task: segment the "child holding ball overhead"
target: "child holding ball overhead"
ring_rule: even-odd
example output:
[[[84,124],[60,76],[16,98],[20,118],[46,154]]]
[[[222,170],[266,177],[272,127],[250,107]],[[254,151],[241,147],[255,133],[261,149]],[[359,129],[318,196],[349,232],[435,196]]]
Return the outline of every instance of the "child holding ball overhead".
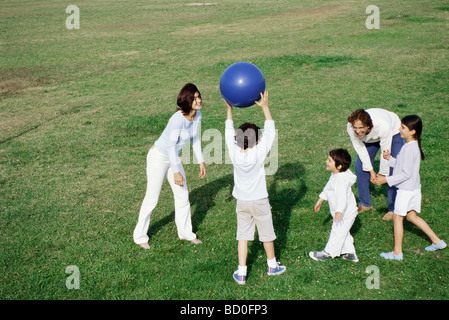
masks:
[[[432,241],[432,245],[425,248],[426,251],[433,251],[446,248],[447,244],[437,236],[425,221],[417,215],[421,210],[421,188],[419,171],[420,165],[420,161],[425,159],[421,147],[422,120],[416,115],[408,115],[401,120],[400,135],[406,142],[398,154],[396,158],[392,157],[389,151],[384,151],[383,156],[393,168],[393,173],[390,177],[378,176],[373,183],[380,185],[386,183],[390,186],[395,186],[398,188],[393,215],[394,233],[394,250],[391,252],[380,253],[381,257],[391,260],[402,260],[403,256],[402,250],[403,230],[403,218],[405,217],[411,222],[421,229]]]
[[[271,148],[276,134],[275,125],[268,107],[268,93],[266,90],[261,97],[261,102],[255,102],[262,110],[265,116],[263,136],[259,139],[259,128],[255,124],[245,123],[235,130],[233,125],[232,106],[225,101],[227,108],[227,118],[225,124],[225,138],[230,158],[234,167],[234,186],[232,194],[237,200],[236,210],[237,218],[238,262],[238,270],[234,272],[233,278],[237,283],[242,285],[246,283],[247,273],[247,267],[246,263],[248,251],[248,241],[254,240],[255,227],[257,227],[259,239],[263,244],[267,257],[267,274],[271,276],[282,274],[287,269],[276,261],[274,245],[275,235],[272,219],[271,208],[269,203],[265,177],[264,161]]]

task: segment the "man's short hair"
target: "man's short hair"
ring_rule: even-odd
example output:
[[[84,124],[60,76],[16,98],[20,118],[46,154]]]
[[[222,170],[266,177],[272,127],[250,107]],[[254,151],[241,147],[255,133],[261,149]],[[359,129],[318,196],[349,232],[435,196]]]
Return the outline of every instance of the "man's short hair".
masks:
[[[367,112],[363,109],[357,109],[347,118],[348,122],[352,124],[351,125],[357,120],[359,120],[370,129],[372,129],[373,125],[371,118],[368,112]]]

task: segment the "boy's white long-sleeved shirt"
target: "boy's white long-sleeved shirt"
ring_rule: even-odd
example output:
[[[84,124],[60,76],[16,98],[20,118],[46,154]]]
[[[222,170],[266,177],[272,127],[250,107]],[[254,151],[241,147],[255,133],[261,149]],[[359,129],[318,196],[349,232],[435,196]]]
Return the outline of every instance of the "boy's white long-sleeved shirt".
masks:
[[[184,146],[189,139],[191,141],[193,150],[197,159],[198,163],[204,162],[201,149],[200,127],[202,116],[201,112],[198,109],[194,120],[190,121],[185,118],[181,111],[177,111],[169,120],[167,125],[160,137],[155,143],[155,146],[158,151],[168,156],[170,163],[170,167],[174,173],[180,172],[180,161],[178,156]]]
[[[380,142],[380,147],[382,152],[386,150],[391,151],[392,139],[393,136],[399,133],[399,129],[401,125],[401,122],[399,118],[395,113],[379,108],[372,108],[365,111],[370,115],[373,125],[371,131],[362,138],[359,138],[354,131],[351,123],[347,123],[347,132],[350,137],[352,144],[360,159],[363,165],[363,171],[371,171],[373,168],[368,152],[364,143],[371,143]],[[388,161],[380,157],[380,162],[379,173],[385,176],[389,176],[389,168]]]
[[[404,190],[416,190],[421,188],[419,171],[420,167],[421,155],[417,141],[413,139],[413,141],[405,143],[402,147],[396,158],[390,156],[389,165],[394,168],[392,175],[386,178],[389,186],[395,186],[399,189]]]
[[[347,214],[351,214],[357,211],[357,207],[355,197],[351,189],[356,180],[356,176],[352,172],[349,168],[347,171],[332,174],[326,185],[318,197],[328,201],[330,210],[333,216],[336,212],[341,212],[344,216],[347,212]]]
[[[245,151],[238,147],[235,141],[235,134],[234,125],[232,120],[226,120],[225,125],[225,139],[231,161],[234,167],[234,186],[232,194],[236,199],[241,200],[250,201],[262,199],[268,197],[265,176],[264,162],[272,146],[276,134],[274,120],[265,120],[263,134],[256,146]]]

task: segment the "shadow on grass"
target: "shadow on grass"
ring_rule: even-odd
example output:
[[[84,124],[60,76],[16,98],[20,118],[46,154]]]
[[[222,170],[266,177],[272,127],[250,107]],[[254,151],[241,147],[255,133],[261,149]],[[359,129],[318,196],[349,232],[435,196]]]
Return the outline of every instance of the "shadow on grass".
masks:
[[[412,223],[410,222],[404,217],[403,221],[404,233],[404,239],[407,235],[407,232],[413,234],[418,237],[428,242],[430,246],[432,242],[425,232],[423,231],[418,227]],[[428,224],[430,228],[434,231],[432,225]],[[425,219],[423,220],[427,223],[428,223]],[[392,231],[392,235],[394,235],[393,230]]]
[[[291,214],[294,206],[305,196],[307,189],[304,178],[305,172],[303,165],[296,163],[289,163],[280,167],[269,184],[267,178],[267,185],[270,204],[272,208],[273,222],[276,235],[275,246],[276,257],[279,261],[286,246]],[[206,184],[190,192],[189,197],[192,208],[195,208],[192,214],[192,223],[194,230],[198,230],[200,226],[210,210],[217,205],[215,198],[220,191],[225,188],[229,188],[229,198],[235,201],[231,194],[234,182],[233,174],[229,174]],[[163,227],[169,223],[174,222],[174,211],[170,214],[150,225],[150,228],[148,233],[150,237],[160,231]],[[257,258],[259,250],[263,250],[263,246],[259,241],[255,241],[249,245],[247,262],[249,274],[252,265]]]
[[[192,213],[192,223],[194,230],[198,230],[204,219],[209,211],[217,204],[215,199],[220,190],[227,188],[229,189],[229,198],[233,199],[231,194],[234,181],[231,173],[220,178],[206,184],[196,189],[189,193],[189,197],[191,205],[191,207],[195,207],[195,209]]]
[[[280,167],[274,176],[271,183],[267,183],[270,204],[272,208],[273,223],[277,239],[274,241],[276,258],[278,260],[282,259],[282,254],[285,250],[288,238],[288,232],[290,224],[290,219],[292,211],[299,201],[304,198],[307,190],[306,184],[304,179],[305,175],[305,169],[300,163],[289,163]],[[253,242],[248,251],[247,266],[248,264],[248,274],[250,273],[251,267],[258,256],[260,250],[264,250],[261,242]],[[263,257],[266,257],[265,252],[263,252]]]
[[[189,192],[189,197],[192,213],[192,220],[193,232],[197,232],[207,214],[216,204],[215,198],[221,189],[228,188],[230,189],[229,197],[231,198],[232,187],[234,182],[232,173],[206,184]],[[150,236],[158,233],[166,224],[174,222],[175,214],[173,211],[171,213],[153,224],[150,224],[148,235]]]
[[[151,237],[159,232],[163,227],[169,223],[174,223],[174,212],[171,212],[170,214],[162,218],[154,223],[150,223],[148,234],[151,240]]]

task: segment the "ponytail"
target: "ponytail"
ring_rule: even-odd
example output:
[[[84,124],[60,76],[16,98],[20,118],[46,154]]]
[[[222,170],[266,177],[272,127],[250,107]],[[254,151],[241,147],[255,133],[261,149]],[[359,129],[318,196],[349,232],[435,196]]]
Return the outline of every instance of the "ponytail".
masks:
[[[411,130],[415,130],[415,133],[414,138],[417,140],[421,155],[421,159],[424,160],[425,158],[424,154],[421,147],[421,138],[422,128],[423,126],[422,121],[420,117],[416,115],[409,115],[402,118],[401,122]]]
[[[417,139],[417,140],[419,148],[421,155],[421,160],[424,160],[425,158],[424,154],[421,147],[421,137],[420,137],[418,138]]]

